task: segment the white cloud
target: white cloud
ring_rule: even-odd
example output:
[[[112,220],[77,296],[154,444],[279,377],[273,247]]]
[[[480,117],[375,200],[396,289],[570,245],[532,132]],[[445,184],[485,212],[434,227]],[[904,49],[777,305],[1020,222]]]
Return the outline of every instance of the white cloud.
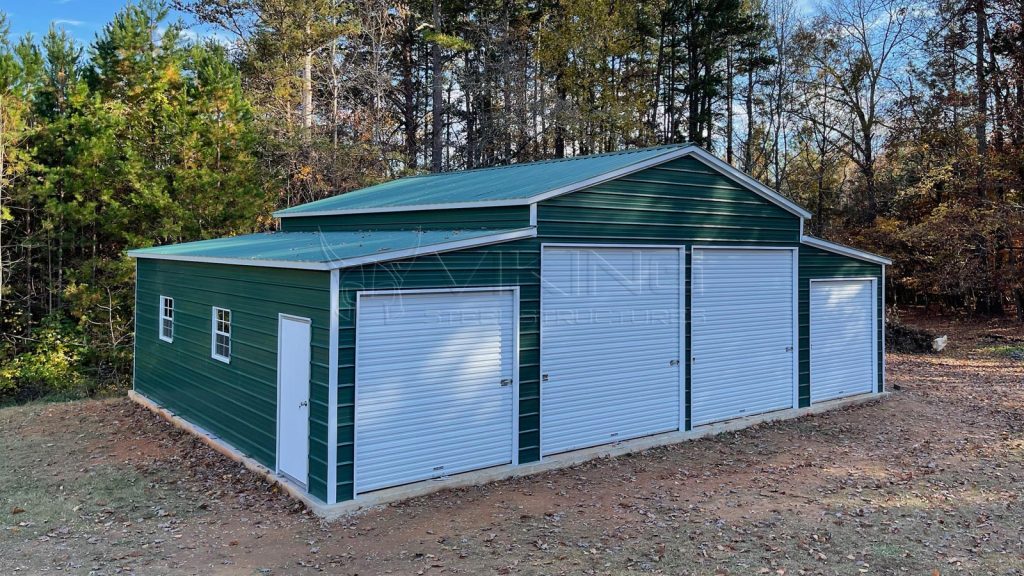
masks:
[[[77,27],[87,24],[83,21],[71,19],[54,19],[51,24],[58,25],[64,25]]]

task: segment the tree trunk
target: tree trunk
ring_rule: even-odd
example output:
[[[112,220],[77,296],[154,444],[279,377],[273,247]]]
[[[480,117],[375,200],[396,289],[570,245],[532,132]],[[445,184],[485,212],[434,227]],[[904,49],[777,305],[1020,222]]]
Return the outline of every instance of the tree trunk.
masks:
[[[743,170],[749,173],[753,170],[753,149],[752,145],[754,136],[753,134],[754,130],[753,104],[754,94],[754,75],[753,66],[748,64],[747,69],[747,83],[745,99],[745,107],[747,118],[747,129],[746,140],[744,144],[744,161]]]
[[[302,97],[303,119],[304,137],[308,140],[310,140],[313,121],[313,98],[312,77],[313,53],[311,49],[305,52],[303,64]],[[307,32],[310,30],[307,24]]]
[[[443,88],[442,84],[443,74],[443,65],[441,47],[436,40],[431,46],[432,89],[431,122],[432,137],[431,148],[431,172],[440,172],[442,168],[442,130]],[[441,28],[440,7],[439,0],[433,0],[433,23],[435,32],[439,33]]]
[[[414,77],[415,73],[413,51],[413,25],[410,19],[407,23],[407,28],[403,36],[403,44],[401,50],[401,88],[403,99],[402,107],[404,135],[404,143],[407,166],[411,169],[416,170],[418,163],[417,145],[416,96]]]
[[[975,65],[976,83],[977,113],[975,132],[976,130],[978,162],[978,171],[977,175],[978,195],[983,198],[986,192],[985,179],[985,170],[987,150],[987,111],[988,91],[985,61],[985,42],[987,34],[987,16],[985,10],[985,0],[975,0],[976,33],[975,44],[975,52],[976,60]]]
[[[733,71],[734,61],[733,50],[728,50],[726,58],[726,141],[726,160],[730,165],[734,165],[733,135],[734,130],[733,125],[734,120],[733,115],[734,84]]]

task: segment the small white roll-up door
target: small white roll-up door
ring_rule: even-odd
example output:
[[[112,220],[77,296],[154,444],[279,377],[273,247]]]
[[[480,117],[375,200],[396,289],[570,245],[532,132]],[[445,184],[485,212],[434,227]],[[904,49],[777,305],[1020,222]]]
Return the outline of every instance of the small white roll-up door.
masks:
[[[681,323],[682,255],[678,248],[544,247],[542,259],[541,396],[541,449],[545,455],[678,429],[680,425],[682,368],[680,362],[682,335]]]
[[[513,395],[515,387],[516,292],[509,290],[428,292],[360,294],[358,306],[356,356],[355,489],[359,493],[511,462],[513,458]]]
[[[795,348],[794,255],[792,250],[695,248],[692,255],[691,346],[691,420],[693,426],[793,407],[795,392]]]
[[[873,281],[869,279],[824,280],[810,282],[810,385],[811,403],[858,394],[869,393],[874,390],[876,369],[875,326],[876,304]]]

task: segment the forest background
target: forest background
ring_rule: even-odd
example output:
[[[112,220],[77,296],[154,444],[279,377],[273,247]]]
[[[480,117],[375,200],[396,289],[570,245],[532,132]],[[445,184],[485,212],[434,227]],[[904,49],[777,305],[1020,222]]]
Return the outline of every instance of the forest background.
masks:
[[[11,37],[9,19],[0,12],[0,403],[50,396],[82,396],[121,389],[129,383],[133,333],[133,262],[124,253],[131,248],[273,229],[272,211],[413,173],[458,170],[680,142],[698,143],[813,211],[808,232],[893,257],[885,288],[893,314],[912,305],[964,316],[1024,315],[1024,0],[822,0],[815,4],[786,0],[418,0],[399,3],[367,0],[145,0],[126,6],[86,45],[56,25],[46,35]],[[215,33],[198,37],[172,16],[172,9]]]

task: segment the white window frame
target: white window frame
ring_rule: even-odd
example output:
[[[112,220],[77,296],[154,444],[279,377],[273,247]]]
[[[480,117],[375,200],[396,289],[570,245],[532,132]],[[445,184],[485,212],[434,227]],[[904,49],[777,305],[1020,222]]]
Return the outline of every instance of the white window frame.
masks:
[[[225,363],[230,363],[230,359],[232,346],[232,338],[231,333],[232,315],[231,310],[224,308],[216,307],[212,307],[211,322],[211,356],[212,358]],[[226,356],[218,354],[217,347],[217,339],[218,335],[227,337],[227,350],[228,352]],[[218,325],[218,312],[227,312],[227,332],[220,331]]]
[[[159,339],[169,343],[173,342],[174,332],[174,298],[161,295],[159,301],[158,318],[159,316],[158,329],[158,333]],[[170,321],[170,336],[164,334],[164,325],[165,321]],[[166,315],[168,304],[171,312],[170,316]]]

